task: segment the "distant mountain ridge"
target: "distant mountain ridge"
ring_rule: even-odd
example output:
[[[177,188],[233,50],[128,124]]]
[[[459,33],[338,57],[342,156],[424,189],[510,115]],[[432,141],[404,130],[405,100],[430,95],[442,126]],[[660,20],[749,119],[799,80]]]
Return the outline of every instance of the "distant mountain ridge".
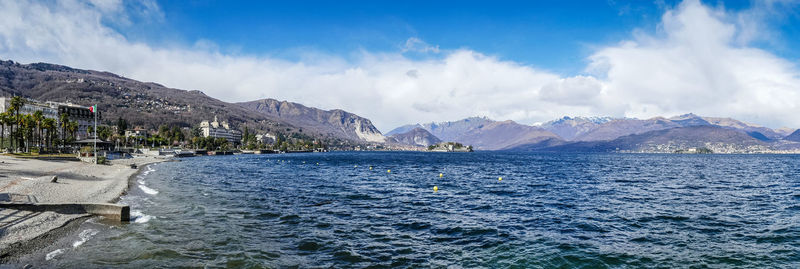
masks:
[[[800,128],[784,138],[784,140],[798,142],[800,142]]]
[[[506,150],[525,145],[536,144],[546,141],[561,141],[561,137],[547,130],[533,126],[519,124],[513,121],[496,121],[476,127],[456,137],[453,141],[468,145],[472,145],[474,149],[481,150]]]
[[[573,117],[565,116],[565,117],[542,124],[541,127],[554,133],[565,140],[573,140],[577,137],[582,135],[596,128],[600,125],[616,119],[609,117]]]
[[[487,118],[470,118],[460,121],[428,124],[406,125],[398,129],[413,126],[447,132],[452,141],[472,145],[478,150],[510,150],[533,151],[539,150],[556,151],[616,151],[639,152],[667,152],[679,150],[683,147],[711,147],[720,152],[768,152],[772,150],[800,150],[800,130],[784,138],[783,131],[778,131],[728,118],[703,117],[690,113],[669,118],[657,117],[648,119],[597,117],[565,117],[536,126],[521,125],[512,121],[497,122]],[[462,127],[448,129],[452,125]]]
[[[265,116],[282,120],[308,129],[316,133],[324,134],[336,137],[354,140],[362,140],[368,142],[380,143],[385,142],[385,138],[378,129],[374,126],[370,120],[348,112],[339,109],[325,110],[305,106],[301,104],[285,101],[280,101],[273,99],[262,99],[254,101],[237,103],[237,104],[250,110]]]
[[[718,153],[757,152],[769,150],[769,144],[752,137],[743,132],[733,129],[710,125],[691,126],[651,131],[639,134],[634,134],[621,137],[608,141],[584,141],[548,147],[538,148],[528,150],[567,152],[571,151],[584,152],[635,152],[670,153],[691,148],[708,148]]]
[[[500,150],[512,148],[516,146],[527,144],[536,143],[549,139],[561,140],[556,134],[538,127],[519,124],[513,121],[495,121],[485,117],[471,117],[459,121],[419,124],[410,124],[399,127],[387,133],[393,135],[412,129],[423,129],[445,142],[458,142],[466,145],[470,145],[477,150]]]
[[[17,95],[42,101],[69,102],[86,106],[98,104],[103,117],[100,121],[108,123],[122,117],[129,121],[132,126],[143,126],[154,130],[160,125],[173,125],[181,127],[197,127],[202,120],[211,120],[216,116],[221,120],[227,121],[236,128],[242,129],[246,126],[253,130],[276,133],[292,134],[326,140],[345,141],[349,143],[381,143],[385,139],[369,120],[342,110],[321,110],[294,103],[271,100],[262,100],[238,104],[228,103],[208,96],[197,90],[191,91],[169,88],[156,83],[138,81],[107,72],[77,69],[60,65],[44,63],[23,64],[0,60],[0,96]]]
[[[298,129],[292,124],[258,116],[237,105],[224,102],[206,95],[199,91],[190,91],[168,88],[156,83],[137,81],[106,72],[76,69],[65,66],[43,63],[21,64],[10,61],[0,61],[0,95],[7,96],[16,95],[43,101],[69,102],[86,106],[97,104],[102,116],[101,122],[115,121],[119,116],[126,119],[134,126],[143,126],[153,129],[161,124],[188,127],[196,126],[203,120],[211,120],[215,115],[235,125],[250,123],[252,127],[258,127],[264,129],[294,131]]]
[[[387,141],[391,143],[395,143],[414,146],[425,147],[443,142],[441,140],[423,128],[417,127],[406,132],[398,134],[394,134],[387,137]]]
[[[434,123],[434,122],[422,124],[411,124],[402,126],[387,132],[387,135],[391,135],[400,133],[404,133],[415,128],[421,128],[426,130],[443,141],[454,142],[463,134],[469,131],[489,123],[494,122],[486,117],[470,117],[463,120]]]
[[[647,119],[623,118],[616,118],[602,117],[603,121],[591,121],[580,117],[572,118],[567,117],[543,124],[542,127],[555,133],[567,141],[595,141],[612,140],[623,136],[679,127],[700,126],[707,126],[711,125],[738,130],[748,133],[757,138],[764,140],[775,140],[784,137],[781,133],[768,128],[746,123],[729,118],[701,117],[690,113],[669,118],[658,117]]]

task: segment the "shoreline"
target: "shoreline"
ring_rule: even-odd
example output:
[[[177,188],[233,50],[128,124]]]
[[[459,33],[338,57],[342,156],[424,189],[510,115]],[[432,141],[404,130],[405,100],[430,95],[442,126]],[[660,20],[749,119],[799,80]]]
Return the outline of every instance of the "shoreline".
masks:
[[[147,167],[153,164],[171,160],[167,158],[146,156],[111,161],[111,165],[97,165],[82,162],[24,159],[7,156],[0,156],[0,193],[6,200],[1,202],[67,203],[72,202],[101,203],[118,203],[121,197],[127,194],[133,183],[133,179]],[[81,224],[93,216],[89,214],[63,214],[52,212],[33,212],[1,208],[0,214],[0,263],[6,264],[20,259],[50,245],[79,228]],[[53,175],[58,176],[58,183],[49,182]],[[129,168],[132,163],[137,165],[136,169]]]

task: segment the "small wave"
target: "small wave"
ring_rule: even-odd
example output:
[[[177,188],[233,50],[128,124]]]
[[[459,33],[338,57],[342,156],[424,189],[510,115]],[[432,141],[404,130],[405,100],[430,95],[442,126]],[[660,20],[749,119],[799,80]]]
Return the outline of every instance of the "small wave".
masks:
[[[298,249],[302,251],[315,251],[321,249],[324,245],[320,243],[313,240],[303,240],[298,244]]]
[[[76,248],[81,245],[88,241],[91,238],[98,233],[98,230],[91,229],[87,229],[87,230],[82,231],[79,235],[80,240],[77,241],[73,243],[73,248]]]
[[[143,174],[140,175],[145,176],[152,172],[157,171],[151,167],[154,165],[150,165],[152,166],[147,166],[147,170],[141,173]]]
[[[45,259],[46,260],[48,261],[54,258],[59,255],[63,254],[64,253],[64,249],[58,249],[46,254]]]
[[[153,216],[147,215],[138,210],[135,210],[131,212],[131,216],[134,223],[146,223],[150,221],[150,220],[154,218]]]
[[[160,192],[156,190],[148,187],[140,183],[139,188],[146,193],[151,195],[155,195],[159,193]]]

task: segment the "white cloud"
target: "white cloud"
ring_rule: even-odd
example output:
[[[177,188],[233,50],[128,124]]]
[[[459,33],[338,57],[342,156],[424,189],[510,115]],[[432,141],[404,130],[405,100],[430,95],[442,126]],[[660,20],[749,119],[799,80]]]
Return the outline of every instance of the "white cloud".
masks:
[[[618,45],[601,49],[591,56],[589,70],[603,75],[607,90],[606,94],[607,102],[618,102],[625,107],[625,116],[644,117],[692,112],[704,115],[728,116],[774,126],[786,124],[800,127],[800,120],[792,116],[800,111],[800,74],[795,64],[763,50],[745,46],[740,42],[753,37],[741,37],[752,33],[736,30],[742,26],[725,22],[738,14],[730,14],[703,5],[697,1],[689,0],[663,14],[661,28],[663,36],[639,36],[635,39],[622,42]]]
[[[212,41],[199,40],[191,47],[158,47],[131,41],[105,24],[108,14],[130,12],[131,7],[120,1],[91,1],[67,0],[48,5],[37,2],[0,0],[0,57],[22,62],[52,62],[75,67],[109,71],[143,81],[154,81],[172,87],[190,90],[196,89],[226,101],[244,101],[267,97],[294,101],[326,109],[341,108],[369,118],[383,131],[406,123],[451,120],[480,115],[529,123],[545,121],[565,115],[601,115],[646,117],[694,112],[705,115],[737,117],[763,124],[800,126],[800,119],[792,116],[798,113],[800,76],[795,64],[762,50],[745,46],[751,37],[739,15],[704,6],[695,1],[688,1],[667,12],[656,35],[637,33],[633,39],[599,49],[591,56],[587,72],[594,75],[567,77],[466,49],[442,50],[414,37],[408,39],[400,51],[388,53],[363,51],[355,57],[347,59],[334,55],[312,54],[295,61],[258,56],[228,55],[220,52]],[[157,5],[149,0],[131,12],[163,17]],[[404,52],[435,53],[437,57],[420,60],[405,57]]]
[[[595,78],[590,76],[579,76],[581,75],[557,80],[543,86],[540,96],[542,100],[553,102],[566,105],[576,105],[591,106],[597,103],[597,99],[601,93],[603,87],[602,83]]]
[[[402,52],[410,52],[408,51],[426,53],[430,52],[435,53],[440,53],[439,45],[433,46],[424,41],[420,39],[415,37],[410,37],[412,38],[407,39],[403,48],[402,47]]]

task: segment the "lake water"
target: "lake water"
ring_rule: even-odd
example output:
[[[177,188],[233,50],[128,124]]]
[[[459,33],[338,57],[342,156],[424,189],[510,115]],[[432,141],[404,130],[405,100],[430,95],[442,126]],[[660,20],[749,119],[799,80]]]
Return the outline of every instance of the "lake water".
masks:
[[[535,154],[483,152],[469,153],[390,153],[368,152],[198,157],[154,165],[140,175],[122,202],[132,205],[135,218],[130,224],[108,224],[95,219],[83,224],[77,233],[39,254],[43,265],[61,267],[204,267],[522,267],[526,268],[577,267],[705,267],[800,268],[800,157],[771,155]]]

